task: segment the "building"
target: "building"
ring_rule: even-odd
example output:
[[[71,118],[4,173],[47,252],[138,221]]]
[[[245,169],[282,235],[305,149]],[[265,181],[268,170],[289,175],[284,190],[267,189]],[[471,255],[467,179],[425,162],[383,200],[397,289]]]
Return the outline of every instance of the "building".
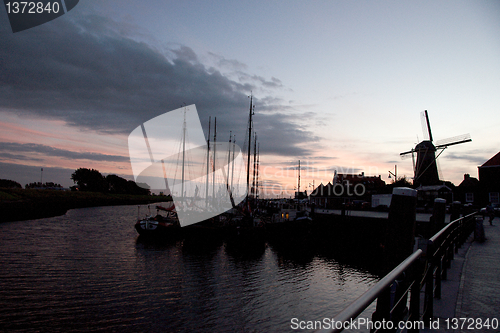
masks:
[[[499,195],[500,191],[500,152],[480,166],[478,169],[480,188],[481,195],[480,200],[480,205],[485,205],[490,202],[494,204],[500,204],[500,199]]]
[[[364,201],[370,202],[372,194],[380,193],[385,187],[385,181],[382,180],[380,175],[378,176],[367,176],[363,173],[359,174],[338,174],[336,171],[331,182],[325,185],[321,184],[310,194],[310,202],[315,204],[317,207],[332,208],[341,208],[343,203],[348,203]]]
[[[500,152],[494,156],[482,165],[478,167],[478,171],[479,179],[472,177],[468,174],[464,174],[464,179],[457,188],[456,195],[456,200],[460,201],[465,204],[471,204],[476,207],[485,207],[490,202],[499,205],[500,201],[499,195],[500,191]]]
[[[434,185],[420,186],[416,188],[417,192],[417,206],[422,207],[431,208],[437,198],[445,199],[447,203],[451,203],[454,200],[452,184],[448,182],[443,183],[445,184],[439,185]]]
[[[478,204],[480,196],[480,192],[479,179],[472,177],[468,174],[464,174],[464,178],[463,180],[456,189],[455,200],[459,201],[464,204],[470,204],[474,205]]]

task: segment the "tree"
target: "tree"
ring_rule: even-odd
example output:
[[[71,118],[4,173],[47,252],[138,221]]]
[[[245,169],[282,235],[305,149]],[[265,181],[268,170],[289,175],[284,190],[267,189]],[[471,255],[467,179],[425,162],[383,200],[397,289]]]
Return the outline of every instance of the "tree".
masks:
[[[106,176],[106,180],[108,184],[108,189],[110,193],[122,194],[145,195],[150,195],[150,190],[138,186],[134,181],[128,180],[113,174],[110,175]]]
[[[93,169],[79,168],[71,175],[71,179],[78,185],[80,191],[104,192],[108,192],[108,186],[105,178],[101,174],[98,170]]]
[[[30,189],[34,188],[43,189],[61,189],[63,188],[62,185],[51,182],[47,182],[42,184],[41,182],[33,182],[25,185],[25,189]]]
[[[14,181],[5,179],[0,179],[0,188],[22,188],[22,186],[18,183]]]
[[[136,182],[129,180],[127,183],[128,192],[129,194],[144,195],[149,195],[151,194],[150,189],[138,186]]]
[[[123,178],[113,174],[106,176],[106,180],[108,184],[108,190],[110,193],[123,194],[127,193],[127,180]]]
[[[413,184],[405,177],[407,176],[402,176],[404,177],[400,177],[393,183],[394,187],[408,187],[412,188],[413,186]]]

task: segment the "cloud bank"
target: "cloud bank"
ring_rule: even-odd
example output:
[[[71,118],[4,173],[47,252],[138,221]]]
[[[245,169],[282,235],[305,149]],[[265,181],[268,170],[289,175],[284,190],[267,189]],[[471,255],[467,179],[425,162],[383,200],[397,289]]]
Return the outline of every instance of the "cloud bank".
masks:
[[[224,140],[228,139],[230,130],[237,134],[237,140],[241,146],[247,127],[250,91],[259,89],[278,90],[283,88],[283,83],[277,78],[266,79],[262,77],[245,73],[246,66],[238,62],[219,58],[221,65],[230,65],[239,71],[239,78],[231,79],[216,68],[203,65],[193,50],[183,45],[168,49],[160,49],[125,32],[118,23],[110,19],[91,14],[85,14],[79,17],[67,15],[49,23],[17,34],[0,33],[0,109],[23,116],[62,120],[73,127],[103,133],[128,135],[136,126],[162,113],[179,108],[183,104],[196,104],[202,124],[207,133],[208,117],[217,117],[218,133]],[[290,156],[306,156],[312,153],[305,147],[305,143],[319,141],[319,137],[301,125],[299,112],[290,113],[290,106],[271,96],[259,96],[254,99],[257,108],[254,122],[261,146],[260,153]],[[56,152],[44,150],[51,155]]]

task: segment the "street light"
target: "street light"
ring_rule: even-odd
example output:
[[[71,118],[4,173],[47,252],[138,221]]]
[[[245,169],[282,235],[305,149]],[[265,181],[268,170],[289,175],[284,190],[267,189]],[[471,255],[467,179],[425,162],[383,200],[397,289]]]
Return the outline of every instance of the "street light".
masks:
[[[388,170],[389,174],[388,178],[390,179],[392,174],[393,177],[394,175],[394,182],[398,181],[397,180],[397,165],[395,165],[395,171],[394,173],[390,171],[389,172]]]

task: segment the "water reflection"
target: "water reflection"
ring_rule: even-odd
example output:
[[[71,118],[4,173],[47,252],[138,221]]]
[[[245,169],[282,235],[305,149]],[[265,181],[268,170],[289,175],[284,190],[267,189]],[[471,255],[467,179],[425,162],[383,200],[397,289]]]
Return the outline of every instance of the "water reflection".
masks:
[[[197,242],[181,240],[162,242],[148,240],[138,237],[133,227],[136,214],[136,206],[122,207],[106,207],[71,210],[64,216],[48,219],[0,224],[0,267],[0,331],[59,331],[70,332],[99,330],[130,332],[144,331],[161,332],[185,331],[244,332],[280,332],[290,330],[290,320],[295,317],[304,320],[320,320],[331,317],[375,283],[378,277],[363,266],[337,260],[333,253],[325,253],[318,249],[305,248],[296,243],[292,245],[267,243],[238,247],[220,240],[213,242]]]

